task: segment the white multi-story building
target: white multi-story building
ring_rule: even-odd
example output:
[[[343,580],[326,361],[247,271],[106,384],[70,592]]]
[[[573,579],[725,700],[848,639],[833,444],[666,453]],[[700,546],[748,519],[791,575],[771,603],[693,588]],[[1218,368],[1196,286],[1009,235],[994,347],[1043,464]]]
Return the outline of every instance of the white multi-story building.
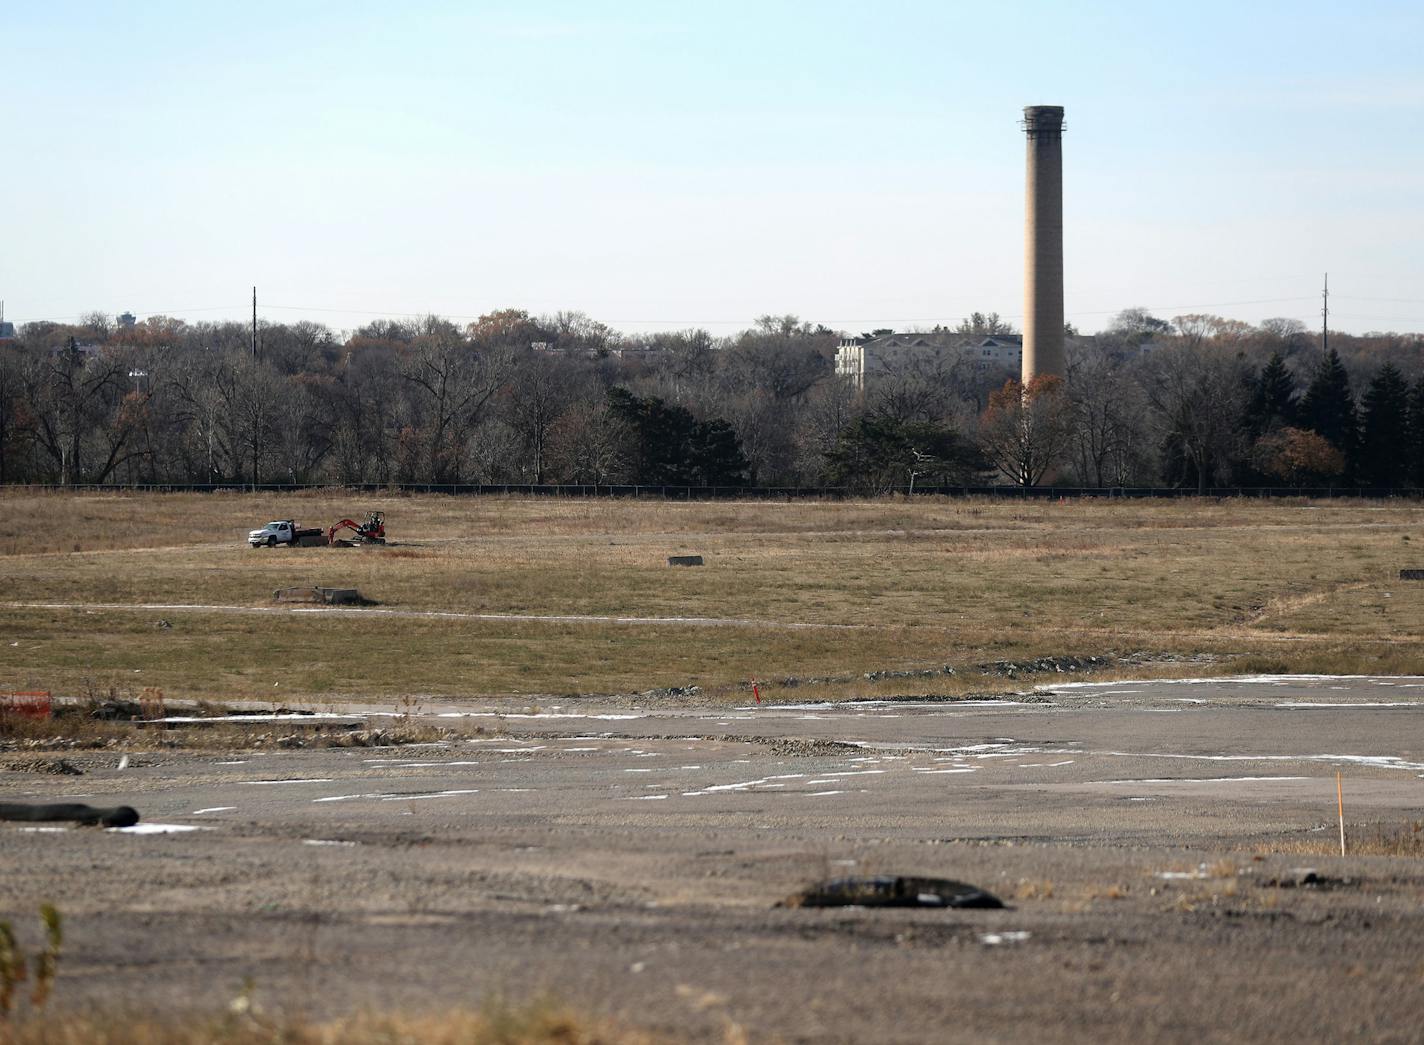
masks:
[[[912,369],[929,370],[967,364],[979,369],[999,368],[1017,374],[1021,368],[1022,352],[1022,336],[1017,334],[967,335],[950,332],[893,334],[870,338],[842,338],[836,354],[836,373],[861,390],[878,375],[902,373]]]

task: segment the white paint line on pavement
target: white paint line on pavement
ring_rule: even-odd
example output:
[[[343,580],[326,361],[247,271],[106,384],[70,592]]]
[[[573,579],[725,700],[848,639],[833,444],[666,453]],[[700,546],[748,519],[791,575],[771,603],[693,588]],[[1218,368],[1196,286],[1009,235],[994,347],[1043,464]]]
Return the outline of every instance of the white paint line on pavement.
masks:
[[[473,794],[478,793],[478,789],[455,789],[423,794],[399,795],[392,795],[382,796],[381,801],[391,802],[395,801],[422,800]]]

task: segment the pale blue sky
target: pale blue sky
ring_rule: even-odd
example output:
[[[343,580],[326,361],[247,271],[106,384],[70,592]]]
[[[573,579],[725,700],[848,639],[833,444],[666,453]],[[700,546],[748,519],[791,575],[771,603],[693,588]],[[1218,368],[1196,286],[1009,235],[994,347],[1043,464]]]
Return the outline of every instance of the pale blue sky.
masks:
[[[434,312],[469,318],[495,308],[579,309],[626,331],[700,325],[727,334],[772,311],[848,329],[952,322],[972,310],[1022,313],[1023,136],[1016,124],[1024,104],[1065,105],[1066,312],[1087,331],[1129,305],[1258,319],[1286,314],[1318,326],[1321,274],[1330,271],[1333,329],[1424,329],[1424,6],[1417,3],[1075,3],[463,3],[100,3],[0,0],[4,66],[0,98],[0,296],[12,321],[71,317],[85,310],[167,312],[192,320],[242,316],[254,282],[266,317],[354,326],[377,314]]]

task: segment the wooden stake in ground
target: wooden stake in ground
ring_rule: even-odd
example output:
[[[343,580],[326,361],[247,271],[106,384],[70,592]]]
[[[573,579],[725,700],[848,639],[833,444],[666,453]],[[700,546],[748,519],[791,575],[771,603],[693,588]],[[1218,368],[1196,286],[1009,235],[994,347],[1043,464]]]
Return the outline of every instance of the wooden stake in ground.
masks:
[[[1337,770],[1337,798],[1339,822],[1340,852],[1343,858],[1346,854],[1345,829],[1344,825],[1343,808],[1343,796],[1341,772]]]

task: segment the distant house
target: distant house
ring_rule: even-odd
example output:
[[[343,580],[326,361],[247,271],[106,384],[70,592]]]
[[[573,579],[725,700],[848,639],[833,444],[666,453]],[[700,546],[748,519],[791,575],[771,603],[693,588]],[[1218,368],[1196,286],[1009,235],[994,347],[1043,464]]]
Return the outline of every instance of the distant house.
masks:
[[[923,370],[967,364],[977,369],[998,368],[1018,373],[1022,359],[1022,336],[1017,334],[971,335],[943,331],[924,333],[892,334],[875,337],[850,337],[841,339],[836,356],[836,373],[851,382],[857,390],[862,390],[878,376],[900,373],[913,369]]]
[[[663,346],[652,344],[615,346],[608,351],[610,355],[625,362],[648,362],[653,361],[665,354],[666,350]]]
[[[50,349],[48,354],[52,357],[56,357],[66,354],[72,354],[76,362],[82,365],[90,359],[99,355],[105,347],[101,344],[92,342],[81,342],[71,336],[65,345],[56,346]]]
[[[576,338],[564,343],[557,341],[530,341],[531,350],[540,354],[553,357],[580,358],[597,358],[600,350],[583,343]]]

